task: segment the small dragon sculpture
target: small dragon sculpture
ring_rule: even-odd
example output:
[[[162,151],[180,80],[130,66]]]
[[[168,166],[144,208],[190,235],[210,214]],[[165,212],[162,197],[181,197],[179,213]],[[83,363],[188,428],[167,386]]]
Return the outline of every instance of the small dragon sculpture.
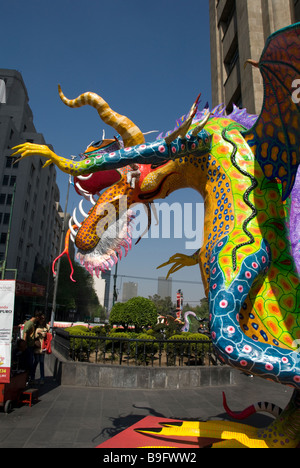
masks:
[[[257,118],[235,108],[233,113],[227,117],[221,109],[198,111],[198,97],[182,124],[173,131],[151,142],[146,142],[142,131],[129,119],[114,112],[100,96],[87,92],[72,100],[67,99],[59,88],[61,98],[65,104],[71,107],[90,105],[96,108],[102,120],[116,129],[123,139],[103,140],[88,147],[79,162],[71,161],[57,155],[46,146],[27,143],[17,146],[14,155],[18,154],[22,158],[38,154],[47,158],[46,165],[53,163],[61,170],[72,175],[78,193],[87,196],[94,204],[88,214],[81,210],[85,220],[80,224],[74,212],[68,235],[74,240],[81,261],[89,271],[98,274],[116,262],[131,247],[130,224],[134,216],[132,208],[137,202],[148,206],[153,200],[164,198],[177,189],[188,187],[197,190],[203,196],[205,207],[204,234],[203,246],[192,256],[176,254],[160,267],[171,265],[170,274],[183,266],[199,264],[203,282],[209,302],[211,336],[218,356],[223,362],[252,375],[256,375],[294,388],[294,394],[287,407],[267,429],[258,429],[232,422],[218,422],[197,423],[195,428],[188,422],[183,422],[180,430],[186,433],[190,430],[193,435],[226,439],[225,446],[296,447],[300,441],[300,355],[297,344],[300,339],[300,281],[290,240],[297,232],[295,227],[289,228],[290,215],[297,216],[292,189],[299,191],[299,176],[296,181],[299,158],[300,105],[292,100],[293,83],[299,76],[300,24],[295,24],[273,34],[268,38],[259,62],[248,61],[260,70],[264,81],[264,101],[261,113]],[[170,435],[178,432],[179,427],[161,429]],[[299,250],[299,239],[292,243]],[[105,188],[97,200],[94,195]]]

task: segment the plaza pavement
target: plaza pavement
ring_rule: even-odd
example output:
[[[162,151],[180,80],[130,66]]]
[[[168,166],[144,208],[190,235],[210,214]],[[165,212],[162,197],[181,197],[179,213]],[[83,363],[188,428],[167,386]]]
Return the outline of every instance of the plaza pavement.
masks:
[[[293,389],[258,378],[252,378],[236,372],[236,385],[221,387],[205,387],[193,389],[163,390],[115,389],[60,386],[54,381],[46,365],[46,380],[44,385],[39,387],[39,401],[31,407],[24,405],[14,406],[12,412],[6,414],[0,408],[0,448],[93,448],[147,416],[189,420],[228,419],[222,405],[222,391],[225,391],[229,407],[235,411],[239,411],[250,405],[259,401],[268,401],[284,408],[292,395]],[[245,424],[251,424],[262,428],[271,422],[271,416],[264,414],[257,414],[246,420]]]

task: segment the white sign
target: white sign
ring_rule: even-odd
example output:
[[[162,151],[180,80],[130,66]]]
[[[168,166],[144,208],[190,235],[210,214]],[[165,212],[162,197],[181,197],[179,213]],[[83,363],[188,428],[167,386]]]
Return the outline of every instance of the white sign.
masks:
[[[14,311],[15,289],[15,280],[1,280],[0,283],[0,383],[10,383],[11,353],[12,334]]]

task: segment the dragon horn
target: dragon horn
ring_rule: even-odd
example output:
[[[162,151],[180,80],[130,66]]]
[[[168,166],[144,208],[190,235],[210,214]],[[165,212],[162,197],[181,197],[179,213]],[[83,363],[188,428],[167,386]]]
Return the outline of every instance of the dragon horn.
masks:
[[[188,131],[192,123],[192,121],[197,111],[199,101],[201,94],[199,94],[195,102],[189,112],[185,120],[182,125],[169,135],[165,137],[165,140],[168,145],[178,137],[182,138],[183,139]]]
[[[251,59],[249,59],[245,61],[244,65],[244,69],[246,68],[247,64],[249,64],[256,68],[259,68],[259,62],[256,61]]]
[[[193,129],[192,134],[194,136],[196,136],[204,127],[208,121],[211,115],[211,114],[209,111],[208,113],[197,126]]]
[[[101,119],[108,125],[118,131],[122,138],[125,146],[134,146],[145,142],[144,136],[140,129],[128,118],[113,111],[102,97],[94,93],[90,92],[83,93],[75,99],[71,100],[65,97],[61,89],[60,85],[58,85],[59,96],[66,105],[73,108],[77,107],[81,107],[85,105],[90,105],[96,109]]]

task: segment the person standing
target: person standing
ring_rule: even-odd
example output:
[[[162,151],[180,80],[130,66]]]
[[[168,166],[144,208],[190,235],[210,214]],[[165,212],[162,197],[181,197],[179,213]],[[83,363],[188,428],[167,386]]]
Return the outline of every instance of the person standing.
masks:
[[[39,320],[41,313],[37,313],[36,315],[32,317],[27,321],[26,321],[24,325],[23,336],[24,341],[26,342],[29,355],[29,379],[30,381],[34,381],[34,376],[35,372],[34,365],[34,357],[35,335],[35,325],[38,320]]]
[[[34,374],[39,363],[40,365],[40,384],[43,385],[45,377],[44,368],[44,362],[46,350],[45,341],[49,332],[50,327],[46,323],[45,315],[41,315],[38,320],[36,325],[35,334],[34,360]]]

